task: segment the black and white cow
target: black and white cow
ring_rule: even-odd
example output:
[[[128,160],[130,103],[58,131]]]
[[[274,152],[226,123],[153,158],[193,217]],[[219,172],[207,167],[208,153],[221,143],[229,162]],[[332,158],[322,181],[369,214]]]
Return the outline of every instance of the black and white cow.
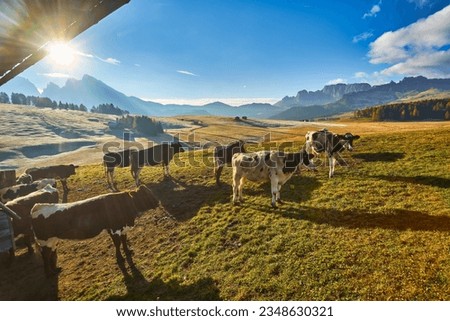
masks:
[[[223,168],[227,164],[231,164],[232,156],[237,153],[245,153],[246,151],[244,147],[244,141],[239,140],[228,145],[222,146],[216,146],[214,150],[214,173],[217,185],[220,185],[220,178]]]
[[[30,184],[20,184],[7,187],[0,189],[0,201],[4,203],[13,200],[18,197],[24,196],[43,188],[47,185],[56,186],[56,180],[52,178],[47,178],[49,179],[44,179],[36,181]]]
[[[58,273],[60,269],[57,268],[57,244],[60,239],[81,240],[95,237],[105,229],[112,238],[116,251],[116,258],[119,266],[123,267],[124,259],[120,250],[121,244],[130,266],[133,266],[131,255],[132,253],[127,244],[127,230],[134,226],[135,220],[140,213],[158,207],[158,202],[151,191],[146,186],[141,186],[134,191],[104,194],[77,202],[56,204],[38,203],[31,209],[32,225],[35,234],[37,243],[41,246],[41,252],[44,262],[45,273],[50,276]]]
[[[14,211],[22,219],[13,219],[12,222],[15,238],[23,234],[24,242],[28,249],[28,253],[34,253],[32,245],[34,237],[31,222],[31,210],[36,203],[58,203],[59,196],[57,189],[49,185],[48,185],[43,188],[29,194],[25,196],[19,197],[5,204],[8,208]]]
[[[169,164],[172,159],[174,155],[180,152],[184,152],[184,148],[182,147],[181,143],[177,142],[171,143],[163,143],[159,145],[154,146],[150,148],[131,152],[131,171],[132,175],[135,180],[136,186],[139,186],[140,184],[139,174],[144,166],[154,166],[160,164],[162,164],[165,176],[169,176]]]
[[[286,153],[278,151],[263,151],[252,153],[238,153],[232,156],[233,178],[233,203],[237,204],[242,201],[242,190],[245,179],[252,181],[271,181],[272,207],[276,208],[276,202],[281,203],[280,191],[282,186],[286,183],[299,168],[302,164],[308,166],[310,165],[310,159],[314,156],[308,154],[303,148],[300,152],[294,153]]]
[[[121,151],[115,152],[108,152],[103,155],[103,164],[105,168],[105,172],[107,180],[108,185],[112,190],[117,190],[116,185],[114,181],[114,173],[115,167],[130,167],[130,153],[131,153],[130,149],[126,149]]]
[[[75,170],[78,166],[71,164],[69,165],[58,165],[36,168],[32,168],[26,169],[25,173],[31,175],[33,181],[48,178],[60,179],[65,192],[68,192],[69,190],[67,186],[67,180],[70,176],[75,174]]]
[[[309,152],[311,152],[317,155],[320,153],[326,153],[329,160],[329,179],[334,175],[336,160],[336,154],[344,150],[353,151],[353,141],[358,139],[361,137],[358,135],[354,135],[350,133],[347,133],[343,135],[335,134],[325,129],[320,131],[316,131],[308,132],[305,136],[306,143],[305,144],[305,149]]]

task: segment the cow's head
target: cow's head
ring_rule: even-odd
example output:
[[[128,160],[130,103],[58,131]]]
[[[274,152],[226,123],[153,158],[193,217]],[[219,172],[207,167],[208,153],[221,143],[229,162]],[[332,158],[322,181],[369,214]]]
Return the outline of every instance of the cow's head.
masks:
[[[347,133],[343,135],[340,135],[340,137],[344,142],[344,143],[343,147],[349,151],[352,151],[353,149],[353,141],[358,139],[361,137],[358,135],[352,135],[351,133]]]
[[[158,207],[158,201],[150,189],[143,185],[142,185],[134,191],[131,191],[130,194],[132,198],[135,207],[139,213],[141,213],[154,208]]]
[[[174,154],[181,152],[184,152],[185,150],[180,142],[172,142],[170,145],[171,148],[173,148]]]

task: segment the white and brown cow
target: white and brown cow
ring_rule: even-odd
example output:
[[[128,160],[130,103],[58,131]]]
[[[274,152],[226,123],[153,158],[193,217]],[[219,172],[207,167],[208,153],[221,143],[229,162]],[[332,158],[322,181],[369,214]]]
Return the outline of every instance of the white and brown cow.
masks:
[[[102,231],[106,230],[112,238],[116,251],[116,258],[120,267],[124,266],[124,259],[119,248],[122,244],[128,263],[133,266],[130,249],[127,244],[126,233],[134,224],[136,218],[140,213],[158,206],[158,202],[151,191],[144,185],[134,191],[104,194],[77,202],[57,204],[38,203],[31,209],[32,225],[35,234],[37,243],[41,246],[41,253],[43,257],[46,275],[50,276],[58,273],[56,250],[59,239],[82,240],[95,237]]]
[[[34,168],[29,168],[25,170],[25,173],[31,175],[33,181],[42,179],[46,178],[50,178],[59,179],[62,184],[64,192],[68,192],[69,190],[67,186],[67,180],[70,176],[75,174],[75,170],[78,166],[71,164],[69,165],[57,165],[44,167]]]
[[[314,156],[308,154],[304,149],[296,153],[286,153],[278,151],[263,151],[252,153],[238,153],[234,155],[232,159],[233,175],[233,203],[238,203],[242,201],[242,190],[245,179],[252,181],[271,181],[272,207],[276,207],[277,202],[281,203],[280,192],[281,188],[292,176],[299,168],[303,164],[309,167],[310,159]]]
[[[43,179],[34,182],[30,184],[20,184],[7,187],[0,189],[0,201],[4,203],[13,200],[18,197],[24,196],[43,188],[48,185],[56,186],[56,179]]]
[[[336,157],[341,151],[345,150],[352,151],[353,149],[353,141],[358,139],[361,137],[358,135],[354,135],[350,133],[347,133],[343,135],[335,134],[325,129],[318,131],[307,132],[305,136],[305,149],[309,152],[317,155],[321,153],[326,153],[329,160],[329,179],[334,175],[336,161]]]
[[[36,203],[58,203],[59,198],[57,189],[49,185],[48,185],[43,188],[25,196],[19,197],[5,204],[8,208],[14,211],[22,219],[13,219],[12,222],[15,238],[23,234],[25,246],[26,244],[29,254],[34,253],[32,245],[34,237],[31,222],[31,210]]]

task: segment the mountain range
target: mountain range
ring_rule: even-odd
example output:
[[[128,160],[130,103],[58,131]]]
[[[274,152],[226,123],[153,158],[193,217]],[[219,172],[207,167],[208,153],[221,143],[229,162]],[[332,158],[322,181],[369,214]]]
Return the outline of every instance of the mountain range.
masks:
[[[21,77],[16,77],[0,88],[0,92],[5,92],[9,95],[13,92],[19,92],[29,96],[38,96],[47,97],[58,102],[67,102],[77,104],[83,104],[89,108],[104,103],[110,103],[133,114],[142,114],[152,116],[197,115],[244,116],[255,118],[266,118],[296,120],[308,119],[333,115],[365,107],[393,102],[411,96],[417,96],[425,91],[439,93],[445,91],[450,91],[450,79],[428,79],[422,76],[414,77],[407,77],[397,83],[393,82],[386,84],[375,86],[365,83],[327,85],[323,89],[315,91],[300,90],[296,96],[287,96],[273,105],[260,103],[247,104],[236,107],[219,102],[215,102],[200,106],[169,104],[165,105],[156,102],[146,101],[136,97],[126,95],[91,76],[85,75],[79,80],[70,77],[62,87],[50,82],[41,94],[29,80]]]
[[[300,105],[294,106],[271,117],[274,119],[281,119],[298,120],[315,118],[320,117],[330,116],[362,108],[394,102],[400,100],[404,100],[409,97],[416,96],[420,93],[428,92],[432,89],[437,93],[450,91],[450,79],[428,79],[422,76],[415,77],[406,77],[397,83],[392,81],[387,84],[367,87],[367,90],[355,91],[344,94],[339,100],[328,104],[303,106]]]

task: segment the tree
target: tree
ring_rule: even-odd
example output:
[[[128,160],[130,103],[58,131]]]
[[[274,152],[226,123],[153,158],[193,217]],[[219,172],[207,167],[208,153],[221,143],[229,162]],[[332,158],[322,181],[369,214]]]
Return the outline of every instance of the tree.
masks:
[[[4,103],[8,104],[10,103],[9,96],[4,92],[0,92],[0,103]]]
[[[16,93],[12,93],[11,96],[11,103],[13,104],[22,105],[26,105],[27,103],[27,99],[25,95],[24,94]]]

